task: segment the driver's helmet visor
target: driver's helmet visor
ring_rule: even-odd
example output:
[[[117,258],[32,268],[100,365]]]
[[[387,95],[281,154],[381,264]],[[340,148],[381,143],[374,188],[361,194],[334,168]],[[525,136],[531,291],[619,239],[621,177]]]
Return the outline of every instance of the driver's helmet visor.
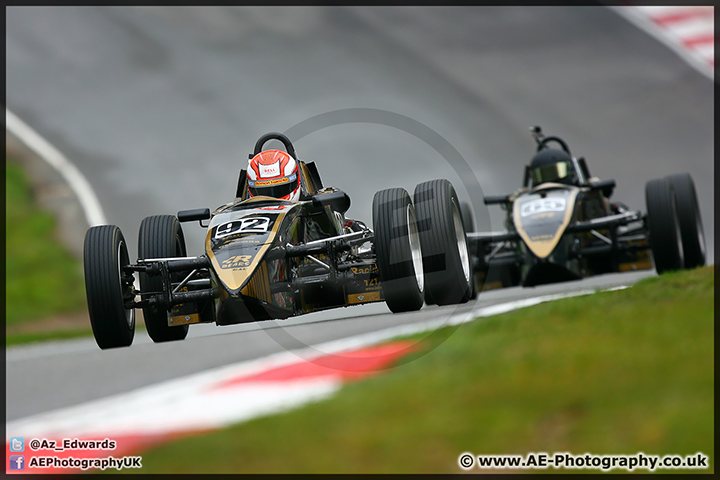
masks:
[[[556,182],[568,176],[572,168],[569,162],[563,162],[565,161],[534,168],[531,173],[532,177],[533,185],[538,185],[547,182]]]
[[[248,186],[251,196],[267,196],[275,198],[282,198],[287,196],[294,192],[299,187],[299,179],[297,173],[292,173],[294,174],[285,177],[263,180],[257,180],[255,181],[248,179]]]

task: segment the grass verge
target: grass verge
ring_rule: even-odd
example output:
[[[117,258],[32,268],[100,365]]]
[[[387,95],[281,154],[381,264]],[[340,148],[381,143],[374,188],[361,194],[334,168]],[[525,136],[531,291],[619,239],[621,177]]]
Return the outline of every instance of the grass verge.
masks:
[[[561,300],[462,325],[440,344],[425,344],[426,351],[388,373],[347,385],[333,398],[281,414],[260,418],[209,434],[191,437],[144,452],[142,473],[336,473],[341,472],[462,473],[456,462],[460,453],[525,455],[530,452],[569,452],[573,454],[672,454],[689,455],[702,452],[710,457],[710,468],[702,473],[714,472],[714,343],[714,267],[647,278],[629,289]]]
[[[51,338],[64,338],[70,331],[64,328],[54,331],[50,331],[39,328],[35,335],[30,335],[31,324],[40,322],[49,317],[86,311],[83,275],[81,263],[60,244],[56,236],[56,222],[53,215],[39,208],[33,196],[32,188],[21,166],[11,158],[6,158],[6,345]],[[88,324],[82,334],[92,334]],[[78,328],[70,328],[77,333]]]

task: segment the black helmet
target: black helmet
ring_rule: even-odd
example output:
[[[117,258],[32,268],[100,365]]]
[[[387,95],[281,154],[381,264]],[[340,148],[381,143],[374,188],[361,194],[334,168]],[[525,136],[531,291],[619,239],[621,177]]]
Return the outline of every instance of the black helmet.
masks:
[[[572,160],[569,154],[562,150],[556,149],[546,148],[537,153],[531,160],[529,167],[533,187],[546,182],[564,183],[565,184],[576,185],[578,181]]]

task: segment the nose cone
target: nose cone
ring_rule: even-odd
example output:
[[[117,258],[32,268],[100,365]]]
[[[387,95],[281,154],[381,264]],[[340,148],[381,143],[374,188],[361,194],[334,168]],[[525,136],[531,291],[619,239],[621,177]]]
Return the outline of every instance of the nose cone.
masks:
[[[513,216],[515,226],[522,239],[530,251],[539,258],[544,259],[550,255],[559,242],[572,217],[576,199],[579,189],[575,187],[561,187],[542,191],[542,192],[523,195],[514,201]]]

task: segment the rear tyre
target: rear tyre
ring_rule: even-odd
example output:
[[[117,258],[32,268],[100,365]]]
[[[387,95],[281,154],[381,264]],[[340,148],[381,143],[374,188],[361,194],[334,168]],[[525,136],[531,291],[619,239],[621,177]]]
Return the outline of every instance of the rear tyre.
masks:
[[[681,173],[667,177],[675,194],[676,207],[682,242],[685,269],[689,269],[705,265],[706,257],[703,227],[698,204],[694,183],[691,176],[687,173]]]
[[[184,237],[181,226],[177,218],[172,215],[158,215],[145,218],[140,225],[139,234],[138,254],[140,259],[181,257],[186,256],[186,249]],[[167,310],[163,308],[143,307],[143,314],[147,331],[151,339],[157,343],[184,339],[188,332],[188,325],[168,326]],[[141,272],[139,277],[141,292],[161,292],[163,287],[161,278],[157,276],[150,276]],[[182,273],[172,273],[170,282],[178,282],[182,280]]]
[[[85,282],[88,308],[93,334],[98,345],[102,349],[125,347],[132,344],[135,328],[134,308],[124,308],[125,301],[134,299],[132,290],[134,279],[133,274],[123,275],[123,267],[130,263],[127,247],[121,231],[116,225],[103,225],[90,228],[85,235],[83,257]]]
[[[424,280],[421,248],[416,219],[416,214],[408,193],[403,188],[393,188],[377,192],[373,199],[373,210],[374,242],[380,279],[386,304],[393,313],[418,310],[422,307],[424,299]]]
[[[423,263],[426,281],[426,288],[434,302],[441,306],[466,302],[470,297],[473,282],[466,235],[458,199],[452,184],[446,179],[428,181],[418,185],[414,192],[414,202],[417,214],[419,232],[423,255]]]
[[[656,270],[658,274],[668,271],[682,269],[684,265],[682,241],[676,208],[675,195],[668,177],[660,179],[652,180],[647,183],[645,190],[647,207],[649,238]]]

